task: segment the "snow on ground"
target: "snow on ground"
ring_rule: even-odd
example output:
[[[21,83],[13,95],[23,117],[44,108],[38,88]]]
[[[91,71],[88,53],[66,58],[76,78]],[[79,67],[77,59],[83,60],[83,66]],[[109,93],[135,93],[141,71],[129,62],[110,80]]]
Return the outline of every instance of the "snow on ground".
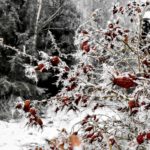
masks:
[[[41,146],[46,144],[45,139],[51,139],[58,136],[58,130],[60,130],[63,128],[64,128],[69,132],[70,132],[74,124],[82,120],[85,115],[94,113],[89,110],[91,109],[86,109],[86,110],[77,114],[78,113],[75,114],[71,111],[67,113],[65,111],[61,112],[58,112],[57,116],[56,114],[54,114],[50,109],[46,118],[47,119],[43,119],[44,124],[46,125],[44,128],[43,133],[42,131],[37,129],[38,128],[29,128],[25,127],[26,121],[25,119],[19,120],[11,120],[8,122],[0,121],[0,150],[35,150],[36,145]],[[102,114],[109,114],[109,116],[117,115],[115,113],[110,110],[104,108],[100,110],[98,111],[100,112],[95,112],[97,115],[97,113]]]
[[[20,123],[14,122],[6,122],[0,121],[0,150],[29,150],[29,145],[31,148],[31,145],[35,147],[37,145],[44,145],[45,143],[44,139],[47,138],[52,138],[56,136],[57,136],[57,131],[54,127],[52,128],[45,128],[43,132],[36,130],[38,129],[33,128],[29,128],[25,127],[25,123],[24,121],[18,122]]]
[[[143,17],[144,18],[150,19],[150,10],[148,11],[146,11]]]

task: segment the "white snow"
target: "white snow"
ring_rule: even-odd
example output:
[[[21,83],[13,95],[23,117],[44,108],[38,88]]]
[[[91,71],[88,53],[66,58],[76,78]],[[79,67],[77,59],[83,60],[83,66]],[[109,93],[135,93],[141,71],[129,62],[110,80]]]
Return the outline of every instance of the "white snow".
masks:
[[[143,17],[144,18],[149,18],[150,20],[150,11],[146,11]]]
[[[67,113],[66,111],[58,112],[57,116],[50,108],[48,111],[47,119],[43,119],[44,124],[46,127],[45,126],[42,133],[42,131],[37,129],[38,128],[34,128],[28,127],[30,128],[25,127],[27,120],[25,119],[19,120],[21,121],[12,120],[8,122],[0,121],[0,150],[11,150],[35,150],[36,145],[41,146],[46,145],[46,143],[45,139],[49,139],[49,140],[58,136],[59,130],[63,129],[64,128],[69,132],[73,131],[72,130],[73,125],[80,121],[88,114],[92,114],[94,113],[89,109],[85,109],[87,110],[80,112],[82,113],[74,113],[71,111]],[[101,118],[106,119],[108,118],[102,115],[108,115],[109,113],[109,117],[112,117],[116,115],[115,113],[110,110],[104,108],[97,111],[94,114],[101,114]],[[79,150],[82,148],[77,148],[77,146],[75,150]],[[52,120],[53,124],[48,123]]]
[[[28,150],[27,146],[28,147],[32,145],[34,146],[39,145],[43,145],[45,144],[45,140],[43,140],[47,138],[50,139],[56,136],[58,132],[55,127],[51,128],[46,127],[43,131],[38,131],[38,129],[36,128],[29,128],[25,127],[25,121],[17,122],[9,122],[0,121],[0,150]]]

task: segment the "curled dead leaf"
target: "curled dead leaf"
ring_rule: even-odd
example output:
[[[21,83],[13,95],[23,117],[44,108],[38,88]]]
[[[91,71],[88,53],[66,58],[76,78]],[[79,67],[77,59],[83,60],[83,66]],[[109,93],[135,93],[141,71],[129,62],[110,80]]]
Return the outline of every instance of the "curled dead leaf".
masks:
[[[79,137],[76,135],[72,134],[69,138],[70,143],[72,148],[76,147],[81,146],[81,142]]]

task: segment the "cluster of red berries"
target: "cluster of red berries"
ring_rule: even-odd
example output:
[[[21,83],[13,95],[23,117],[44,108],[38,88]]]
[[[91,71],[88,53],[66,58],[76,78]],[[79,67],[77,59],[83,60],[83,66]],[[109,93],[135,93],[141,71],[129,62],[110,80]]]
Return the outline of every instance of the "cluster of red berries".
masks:
[[[39,125],[42,130],[43,128],[43,122],[41,118],[37,115],[37,110],[33,107],[31,105],[31,101],[29,100],[25,100],[23,104],[22,103],[18,103],[15,108],[17,109],[21,109],[26,113],[28,113],[28,116],[26,116],[30,119],[29,120],[27,124],[28,125],[32,126],[36,126]]]
[[[120,6],[121,7],[118,7],[114,5],[113,10],[113,14],[119,13],[124,14],[124,7]]]
[[[117,20],[117,21],[113,23],[109,23],[108,25],[108,29],[104,32],[105,40],[106,40],[110,43],[107,44],[110,45],[110,48],[114,49],[114,45],[115,46],[113,41],[115,40],[116,42],[116,38],[122,39],[124,42],[124,43],[128,44],[128,35],[130,31],[130,30],[122,28],[123,27],[119,26],[119,20]]]
[[[37,150],[43,150],[43,148],[42,147],[38,147],[38,146],[34,149]]]
[[[53,56],[50,60],[50,61],[53,66],[57,66],[60,62],[60,58],[57,56]],[[45,64],[41,63],[39,64],[37,64],[39,65],[35,67],[35,70],[37,70],[41,72],[46,72],[47,70]]]
[[[90,45],[88,40],[86,40],[82,42],[80,46],[80,47],[83,51],[88,53],[90,50]],[[87,36],[89,34],[86,30],[82,30],[81,32],[80,30],[80,34],[84,35],[82,36]]]
[[[140,133],[136,138],[138,144],[140,144],[144,143],[145,140],[150,140],[150,132],[146,132],[148,133]]]
[[[88,99],[89,97],[85,95],[78,94],[74,94],[76,95],[71,97],[67,96],[57,96],[57,98],[61,103],[60,107],[56,107],[55,112],[57,113],[60,109],[63,110],[67,105],[67,109],[68,111],[72,110],[75,111],[79,110],[77,106],[79,105],[79,102],[82,106],[83,107],[87,107]]]
[[[90,144],[91,144],[95,141],[101,142],[103,140],[103,136],[101,131],[99,130],[95,130],[95,124],[97,124],[99,120],[97,116],[95,115],[87,115],[81,122],[81,126],[84,127],[84,131],[85,135],[84,133],[83,137],[86,141],[87,139]],[[90,125],[89,123],[90,121]]]

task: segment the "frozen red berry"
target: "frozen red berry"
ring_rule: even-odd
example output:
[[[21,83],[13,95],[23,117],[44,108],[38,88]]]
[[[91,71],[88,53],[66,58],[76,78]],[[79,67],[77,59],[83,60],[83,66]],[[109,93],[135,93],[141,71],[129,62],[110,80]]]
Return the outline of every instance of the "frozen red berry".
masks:
[[[131,109],[136,108],[134,107],[139,107],[139,103],[138,102],[134,100],[130,100],[128,103],[128,107]]]
[[[57,66],[60,62],[60,58],[57,56],[53,56],[50,60],[53,66]]]
[[[89,52],[90,50],[90,46],[88,42],[89,41],[84,41],[81,45],[81,49],[86,52]]]
[[[139,134],[136,139],[138,144],[142,144],[144,141],[144,137],[145,135],[143,134]]]
[[[150,140],[150,133],[149,131],[146,135],[146,139],[149,140]]]
[[[128,77],[115,77],[113,80],[113,82],[114,84],[126,89],[128,89],[132,87],[134,87],[138,84],[134,82],[132,78]]]

